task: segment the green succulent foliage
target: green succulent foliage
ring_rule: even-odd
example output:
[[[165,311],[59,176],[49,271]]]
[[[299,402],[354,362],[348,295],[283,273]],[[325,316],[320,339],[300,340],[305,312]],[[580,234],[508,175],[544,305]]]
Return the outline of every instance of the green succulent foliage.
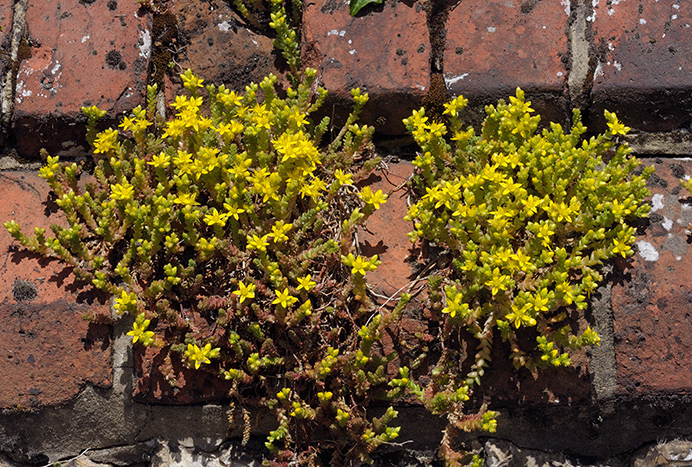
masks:
[[[432,307],[441,323],[439,339],[445,350],[431,373],[433,378],[421,399],[433,413],[450,414],[451,427],[466,430],[485,415],[463,415],[463,404],[489,367],[492,345],[498,337],[510,343],[513,365],[534,370],[547,367],[570,365],[569,350],[599,343],[599,336],[589,327],[579,332],[572,317],[586,309],[589,295],[604,278],[598,267],[615,256],[631,256],[636,232],[630,223],[648,214],[646,181],[654,168],[639,169],[640,163],[618,138],[629,130],[612,113],[606,112],[609,131],[587,139],[579,111],[574,111],[571,132],[554,123],[539,131],[539,121],[519,88],[509,102],[486,107],[487,116],[478,135],[473,128],[463,128],[459,116],[467,101],[461,96],[444,105],[447,122],[429,121],[422,109],[403,121],[422,150],[414,161],[416,171],[411,184],[419,200],[411,206],[406,218],[414,223],[411,240],[423,240],[442,249],[450,264],[430,281],[429,294]],[[458,342],[462,328],[476,340],[476,352],[464,352]],[[447,458],[454,457],[446,436]],[[526,346],[526,336],[532,335],[535,344]]]
[[[27,236],[14,220],[4,224],[13,237],[26,247],[47,257],[57,257],[74,267],[74,274],[114,297],[114,312],[136,317],[130,334],[135,344],[159,348],[168,363],[176,359],[189,368],[211,373],[228,382],[234,407],[264,407],[274,413],[278,426],[266,441],[277,462],[314,462],[321,450],[331,450],[340,463],[364,462],[374,448],[395,438],[399,429],[390,425],[397,412],[390,408],[382,418],[368,417],[365,409],[372,400],[386,398],[390,385],[385,370],[395,355],[383,355],[379,346],[386,327],[397,321],[408,296],[393,310],[376,309],[366,290],[365,275],[379,264],[377,257],[364,258],[354,253],[354,232],[387,198],[380,192],[355,187],[378,163],[370,139],[374,129],[354,123],[368,96],[353,90],[355,108],[335,140],[320,146],[329,119],[315,123],[310,119],[327,94],[315,84],[316,71],[307,69],[300,84],[279,97],[274,75],[237,93],[224,87],[206,86],[188,71],[180,77],[189,92],[174,99],[175,117],[166,122],[155,116],[156,87],[150,87],[148,108],[137,108],[116,127],[97,133],[94,125],[106,113],[94,107],[83,109],[89,118],[88,139],[93,144],[96,167],[92,176],[82,177],[79,166],[50,157],[39,173],[48,183],[66,217],[68,227],[52,225],[53,236],[38,228]],[[174,372],[168,383],[177,384]]]

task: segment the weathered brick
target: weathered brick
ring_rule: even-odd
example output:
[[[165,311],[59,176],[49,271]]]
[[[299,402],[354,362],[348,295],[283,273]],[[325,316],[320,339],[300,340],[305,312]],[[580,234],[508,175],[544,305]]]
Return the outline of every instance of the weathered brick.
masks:
[[[6,74],[10,65],[10,54],[11,48],[10,46],[13,14],[13,2],[4,1],[0,3],[0,50],[3,50],[0,54],[0,83],[4,83]]]
[[[146,16],[138,17],[139,3],[135,0],[119,0],[90,2],[75,0],[64,0],[60,2],[31,1],[27,11],[27,26],[32,55],[21,62],[16,82],[14,126],[17,150],[25,158],[36,158],[42,146],[54,154],[78,154],[83,151],[85,129],[83,124],[86,120],[81,114],[81,106],[95,105],[108,112],[110,120],[144,102],[151,47],[150,19]]]
[[[603,109],[615,111],[628,126],[645,131],[667,131],[679,129],[689,130],[692,119],[692,79],[692,56],[689,51],[689,45],[692,40],[692,3],[672,0],[626,2],[600,2],[593,8],[593,16],[587,18],[593,21],[593,39],[598,55],[598,65],[595,72],[593,90],[593,116],[600,129],[604,128]]]
[[[537,2],[521,2],[517,0],[472,0],[459,3],[449,14],[447,22],[446,42],[444,54],[444,78],[448,91],[455,96],[460,94],[469,99],[471,106],[478,108],[515,94],[516,87],[521,87],[533,104],[533,108],[546,120],[562,123],[568,121],[566,91],[569,50],[567,37],[569,24],[569,0],[549,0]]]
[[[391,297],[402,291],[411,291],[406,287],[414,278],[414,263],[419,249],[411,243],[406,234],[413,229],[412,224],[404,220],[407,209],[408,189],[403,185],[412,174],[414,167],[410,162],[390,163],[388,168],[374,173],[366,182],[375,191],[380,190],[389,195],[387,202],[371,215],[367,222],[366,228],[359,232],[358,237],[361,253],[369,257],[377,254],[382,263],[376,270],[367,274],[368,282],[376,293],[382,296]]]
[[[386,3],[381,9],[371,9],[367,14],[356,17],[350,17],[348,3],[329,0],[315,0],[305,4],[303,18],[303,64],[318,69],[322,86],[329,90],[330,96],[324,108],[327,115],[343,118],[352,108],[350,89],[357,87],[370,94],[370,101],[361,114],[362,121],[375,125],[376,130],[382,134],[404,134],[405,129],[401,121],[417,108],[430,87],[430,59],[431,47],[426,21],[426,14],[419,3],[396,2]]]
[[[61,404],[74,397],[88,383],[103,387],[111,386],[111,339],[109,326],[85,322],[81,316],[89,310],[102,314],[108,314],[108,307],[97,300],[91,289],[76,282],[69,269],[57,260],[46,260],[18,246],[4,228],[0,226],[0,251],[4,252],[4,260],[0,269],[0,319],[3,324],[0,328],[0,338],[3,343],[0,365],[2,380],[0,387],[0,408],[18,408]],[[35,226],[47,228],[51,223],[64,223],[64,219],[54,214],[56,206],[48,201],[48,185],[34,172],[5,172],[0,175],[0,216],[1,221],[17,220],[27,233]]]
[[[173,354],[167,364],[165,350],[143,347],[136,344],[134,355],[134,370],[137,377],[132,396],[135,401],[142,402],[171,404],[178,405],[217,402],[227,399],[232,383],[211,372],[189,368],[183,365],[179,354]]]
[[[254,31],[246,25],[245,21],[224,2],[207,2],[200,0],[174,0],[169,2],[169,11],[177,20],[177,38],[175,44],[168,45],[172,51],[177,52],[175,71],[182,72],[190,68],[194,74],[205,80],[205,84],[224,84],[231,89],[242,90],[251,82],[259,83],[269,72],[280,77],[285,71],[280,53],[274,48],[271,37]],[[169,96],[182,92],[182,84],[174,77]],[[156,66],[167,66],[167,63],[156,63]],[[264,29],[267,33],[271,30],[266,24]]]
[[[689,306],[692,301],[692,269],[688,266],[692,260],[692,251],[689,246],[688,224],[692,221],[692,207],[689,193],[679,185],[679,179],[692,175],[692,161],[671,159],[660,160],[643,159],[646,165],[654,164],[656,172],[648,182],[653,195],[648,222],[641,229],[636,243],[638,251],[627,268],[616,270],[612,292],[615,340],[615,356],[617,363],[618,392],[628,395],[689,392],[692,388],[692,371],[689,364],[689,355],[692,350],[692,313]]]

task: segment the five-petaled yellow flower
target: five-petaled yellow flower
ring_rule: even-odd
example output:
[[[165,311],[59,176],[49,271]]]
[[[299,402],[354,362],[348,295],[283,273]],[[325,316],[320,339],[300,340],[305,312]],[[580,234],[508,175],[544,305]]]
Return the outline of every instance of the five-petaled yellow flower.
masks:
[[[239,296],[239,303],[242,304],[246,300],[255,298],[256,285],[252,282],[246,285],[241,280],[238,285],[239,289],[231,293]]]
[[[269,244],[268,239],[269,235],[260,236],[256,235],[248,236],[247,241],[247,248],[251,250],[256,250],[261,252],[265,252],[266,248]]]
[[[282,221],[278,221],[273,225],[271,235],[273,238],[274,242],[279,243],[284,242],[288,240],[288,236],[285,234],[292,228],[293,224],[291,223],[286,223]]]
[[[311,289],[315,287],[316,284],[317,283],[311,280],[311,275],[309,274],[304,276],[297,279],[299,284],[297,288],[297,290],[305,290],[306,292],[311,290]]]
[[[218,225],[221,227],[225,226],[227,219],[232,215],[229,213],[221,213],[215,208],[213,208],[210,213],[204,216],[204,221],[207,225],[211,226]]]
[[[334,174],[334,176],[338,182],[339,186],[353,183],[352,176],[352,174],[348,173],[344,173],[342,169],[337,169]]]
[[[354,257],[353,253],[349,253],[348,256],[341,256],[342,263],[348,266],[352,266],[352,274],[360,274],[364,276],[367,271],[371,271],[375,270],[380,263],[378,259],[378,255],[374,255],[373,257],[368,260],[360,256]]]
[[[377,192],[373,192],[371,188],[367,185],[359,194],[360,198],[368,205],[373,205],[375,209],[379,209],[381,204],[385,203],[387,199],[387,195],[383,194],[382,190],[378,190]]]
[[[143,345],[147,346],[153,342],[153,338],[155,333],[152,331],[146,331],[150,323],[150,320],[145,318],[145,313],[140,313],[133,324],[133,328],[130,332],[126,333],[133,338],[133,344],[140,340]]]
[[[200,347],[195,344],[188,344],[187,350],[185,352],[185,356],[193,362],[195,366],[195,369],[199,369],[202,363],[211,363],[210,357],[211,358],[219,357],[218,356],[220,352],[220,348],[211,349],[211,343],[207,343],[204,347],[200,349]]]
[[[186,193],[179,193],[177,197],[175,198],[174,203],[178,204],[187,205],[199,205],[200,203],[196,201],[197,194],[188,192]]]
[[[620,253],[624,259],[631,252],[631,248],[625,239],[621,241],[617,239],[613,239],[613,253],[617,254]]]
[[[276,291],[277,298],[271,304],[277,304],[283,307],[283,308],[287,308],[299,300],[295,297],[291,296],[288,288],[286,288],[282,291]]]

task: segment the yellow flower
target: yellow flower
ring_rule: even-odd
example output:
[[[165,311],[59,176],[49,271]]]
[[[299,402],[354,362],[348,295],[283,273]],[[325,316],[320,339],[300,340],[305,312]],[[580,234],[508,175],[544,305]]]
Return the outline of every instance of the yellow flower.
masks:
[[[257,104],[252,108],[253,114],[251,117],[252,121],[257,128],[262,128],[269,129],[273,116],[272,112],[266,110],[266,104]]]
[[[169,155],[165,153],[161,153],[152,157],[152,161],[148,162],[148,164],[153,166],[156,168],[166,168],[170,165],[171,159]]]
[[[497,294],[497,292],[507,290],[508,288],[509,276],[503,275],[498,267],[495,267],[492,272],[492,276],[489,280],[485,282],[485,285],[491,287],[491,291],[493,296]]]
[[[261,252],[265,252],[266,248],[269,244],[268,239],[269,235],[268,234],[261,237],[257,235],[248,236],[247,241],[247,248],[250,250],[256,250]]]
[[[252,281],[246,286],[241,280],[238,285],[239,285],[239,289],[231,293],[239,296],[239,303],[242,304],[246,300],[255,298],[255,294],[256,286]]]
[[[540,292],[535,295],[533,301],[533,309],[537,312],[545,311],[544,312],[549,311],[548,305],[550,301],[550,295],[547,289],[543,288]]]
[[[533,195],[529,195],[526,199],[521,200],[521,201],[525,208],[525,212],[529,215],[536,214],[538,207],[543,203],[543,199]]]
[[[462,96],[458,96],[458,97],[444,104],[445,109],[442,114],[447,114],[453,117],[457,116],[459,111],[466,107],[469,101]]]
[[[630,130],[630,128],[626,126],[621,122],[617,118],[615,114],[607,111],[605,111],[605,115],[607,122],[608,127],[613,135],[626,135]]]
[[[220,124],[216,130],[220,136],[230,141],[238,134],[242,132],[244,127],[240,122],[234,120],[229,123],[224,123]]]
[[[344,173],[342,169],[337,169],[334,174],[334,176],[338,182],[339,186],[347,184],[352,184],[353,182],[352,178],[352,174],[348,173]]]
[[[94,153],[106,153],[114,149],[117,141],[118,134],[117,130],[113,129],[108,129],[98,134],[98,135],[94,143]]]
[[[162,136],[163,139],[168,138],[176,138],[181,136],[185,130],[185,126],[184,122],[178,119],[173,119],[166,125],[166,129]]]
[[[291,296],[288,288],[286,288],[282,291],[276,291],[277,298],[271,304],[277,304],[284,308],[287,308],[299,300],[295,297]]]
[[[127,311],[133,310],[135,308],[137,301],[137,295],[134,293],[129,293],[122,289],[120,297],[115,299],[114,308],[117,313],[121,314]]]
[[[211,358],[219,357],[218,356],[220,352],[220,348],[211,349],[211,343],[207,343],[204,347],[200,349],[196,344],[188,344],[187,350],[185,352],[185,356],[194,363],[195,369],[199,369],[202,363],[211,363],[210,357]]]
[[[365,275],[367,271],[371,271],[375,270],[380,263],[376,254],[368,260],[360,256],[354,257],[353,253],[349,253],[348,256],[341,256],[342,263],[348,266],[352,266],[352,274],[360,274]]]
[[[572,207],[563,202],[557,203],[551,201],[548,209],[551,215],[557,222],[561,222],[563,219],[567,222],[572,222],[572,217],[573,211]]]
[[[227,220],[231,214],[227,213],[219,213],[217,209],[213,207],[211,213],[205,215],[203,220],[208,226],[218,225],[221,227],[225,226]]]
[[[316,284],[317,283],[311,280],[311,275],[309,274],[304,276],[297,279],[299,284],[297,288],[299,291],[302,289],[306,291],[306,292],[309,291],[315,287]]]
[[[621,240],[617,239],[613,239],[613,254],[621,254],[623,258],[626,258],[628,254],[632,251],[630,246],[626,240]]]
[[[146,346],[150,345],[153,341],[153,338],[155,333],[151,331],[146,331],[150,323],[150,319],[145,319],[145,313],[140,313],[133,324],[133,328],[130,332],[126,333],[133,338],[133,345],[139,340],[141,340],[142,344]]]
[[[190,206],[195,205],[199,205],[200,203],[196,201],[197,194],[188,192],[186,193],[179,193],[177,197],[174,199],[174,203],[179,204]]]
[[[386,202],[388,196],[383,194],[382,190],[378,190],[377,192],[373,193],[372,189],[367,185],[359,194],[360,197],[366,204],[374,206],[375,209],[379,209],[380,205]]]
[[[540,223],[535,233],[537,237],[541,239],[543,246],[549,246],[551,240],[551,236],[555,233],[551,226],[545,223]]]
[[[506,315],[506,318],[511,322],[513,321],[516,328],[518,328],[524,324],[531,326],[536,325],[536,320],[532,317],[526,313],[529,307],[526,304],[523,308],[518,308],[514,305],[512,305],[512,312]]]
[[[447,299],[447,306],[442,309],[442,313],[449,314],[452,318],[456,317],[457,313],[463,318],[466,318],[469,310],[469,307],[467,303],[462,303],[463,294],[458,292],[455,287],[445,287],[445,295]]]
[[[239,214],[242,213],[246,212],[244,208],[240,207],[238,207],[236,203],[230,204],[228,203],[224,203],[224,209],[226,209],[228,215],[235,218],[237,220],[239,220]]]
[[[273,237],[274,241],[278,243],[287,241],[289,237],[285,234],[292,228],[293,224],[291,223],[286,224],[286,223],[282,221],[278,221],[273,225],[271,236]]]
[[[116,184],[111,186],[111,192],[110,197],[115,200],[120,200],[124,201],[132,199],[134,191],[134,187],[126,181],[121,184]]]
[[[134,129],[135,127],[135,120],[129,117],[125,117],[119,126],[125,130],[126,131],[130,131]]]
[[[252,165],[252,159],[248,157],[246,153],[241,154],[236,156],[235,162],[228,170],[229,173],[237,177],[241,178],[245,178],[249,176],[249,172],[248,170]]]

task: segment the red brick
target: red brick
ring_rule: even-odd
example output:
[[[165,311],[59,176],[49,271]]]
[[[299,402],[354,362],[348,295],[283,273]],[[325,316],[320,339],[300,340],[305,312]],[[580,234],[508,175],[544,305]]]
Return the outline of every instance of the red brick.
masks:
[[[7,72],[10,59],[10,45],[13,14],[13,2],[5,1],[0,3],[0,49],[2,50],[2,54],[0,54],[0,76],[4,82],[5,73]]]
[[[618,392],[626,394],[682,393],[692,391],[692,371],[689,364],[689,355],[692,350],[692,270],[689,266],[692,256],[688,242],[689,236],[687,228],[692,216],[689,193],[681,187],[678,180],[692,174],[692,161],[670,159],[653,161],[644,159],[645,164],[655,163],[656,172],[648,182],[653,195],[653,204],[648,223],[637,240],[638,252],[628,268],[617,271],[612,291],[612,306],[614,318],[615,350],[617,364]]]
[[[602,129],[605,125],[602,109],[614,110],[628,126],[645,131],[667,131],[684,128],[689,129],[692,119],[688,110],[692,105],[692,59],[689,52],[689,45],[692,40],[692,5],[688,2],[670,0],[627,2],[601,2],[593,9],[593,19],[594,42],[598,52],[598,65],[594,76],[593,95],[594,116]]]
[[[27,26],[31,47],[31,57],[22,61],[17,76],[14,123],[17,148],[22,157],[36,158],[42,146],[54,154],[79,151],[79,146],[84,146],[85,118],[81,116],[81,106],[94,105],[109,112],[110,119],[123,112],[130,110],[144,101],[151,46],[150,20],[145,16],[138,16],[139,4],[136,0],[85,2],[77,0],[63,0],[59,2],[31,1],[27,11]]]
[[[59,261],[43,259],[18,246],[2,226],[0,230],[0,248],[5,257],[0,268],[0,319],[3,324],[0,328],[0,339],[3,343],[0,365],[2,380],[0,387],[0,408],[17,408],[61,404],[76,396],[87,383],[108,388],[112,383],[110,330],[108,326],[87,323],[81,316],[89,310],[103,314],[108,314],[108,307],[96,300],[89,287],[83,288]],[[16,219],[27,233],[35,226],[47,227],[52,223],[63,223],[64,219],[53,213],[56,205],[46,202],[49,187],[35,172],[4,172],[0,177],[0,218],[1,222]]]
[[[522,2],[518,0],[471,0],[460,3],[449,13],[444,58],[444,78],[449,92],[454,95],[464,95],[472,105],[492,104],[501,98],[505,99],[514,94],[517,87],[521,87],[532,101],[534,109],[547,120],[565,123],[567,104],[566,95],[568,46],[569,2],[564,0],[546,0],[538,2]]]
[[[365,257],[377,254],[382,263],[376,270],[367,274],[368,282],[377,294],[388,297],[394,295],[403,288],[405,292],[414,275],[413,266],[419,251],[410,241],[406,234],[413,229],[412,224],[404,220],[407,210],[408,189],[403,185],[413,172],[414,168],[410,162],[402,162],[389,165],[386,169],[375,172],[366,182],[375,191],[380,190],[389,195],[387,202],[371,215],[365,228],[358,233],[361,252]]]
[[[216,373],[188,368],[183,365],[179,354],[171,354],[169,366],[166,366],[166,352],[156,348],[146,348],[136,345],[134,355],[134,370],[137,377],[132,396],[135,401],[149,403],[162,403],[176,405],[218,402],[227,399],[232,386],[231,382],[225,380]],[[175,379],[174,384],[170,379],[166,379],[172,375]]]
[[[324,108],[331,117],[333,104],[337,116],[343,117],[352,108],[350,90],[357,87],[371,96],[362,114],[362,121],[372,124],[376,123],[375,129],[382,134],[402,134],[406,132],[401,120],[409,116],[412,110],[418,108],[430,85],[430,57],[431,49],[425,14],[419,3],[394,2],[385,4],[381,10],[373,9],[363,16],[350,17],[348,2],[338,2],[330,0],[316,0],[306,4],[303,16],[303,65],[318,69],[322,86],[329,90],[331,96]]]
[[[252,82],[259,83],[269,72],[280,77],[284,71],[279,52],[274,48],[271,37],[256,32],[247,27],[245,21],[230,8],[229,4],[222,2],[211,3],[200,0],[174,0],[169,2],[169,10],[177,19],[178,36],[177,41],[178,54],[176,71],[180,73],[190,68],[195,75],[204,79],[206,84],[224,84],[231,89],[242,90]],[[178,79],[169,95],[174,95],[181,92],[182,86]]]

